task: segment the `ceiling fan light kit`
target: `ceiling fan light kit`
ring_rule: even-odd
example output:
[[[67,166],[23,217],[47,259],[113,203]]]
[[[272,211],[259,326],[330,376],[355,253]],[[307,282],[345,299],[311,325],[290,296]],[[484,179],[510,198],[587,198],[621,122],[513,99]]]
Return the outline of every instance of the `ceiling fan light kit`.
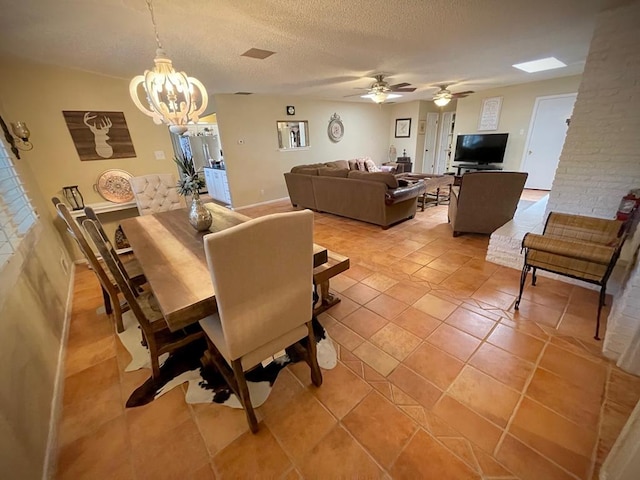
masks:
[[[143,75],[138,75],[131,80],[129,89],[132,100],[139,110],[153,119],[154,123],[168,125],[171,132],[181,134],[187,130],[187,123],[197,123],[201,114],[205,111],[208,103],[208,96],[204,85],[196,79],[188,76],[183,72],[176,72],[160,43],[151,0],[147,0],[147,6],[150,12],[156,38],[157,47],[153,70],[146,70]],[[139,86],[143,87],[144,93],[140,90]]]

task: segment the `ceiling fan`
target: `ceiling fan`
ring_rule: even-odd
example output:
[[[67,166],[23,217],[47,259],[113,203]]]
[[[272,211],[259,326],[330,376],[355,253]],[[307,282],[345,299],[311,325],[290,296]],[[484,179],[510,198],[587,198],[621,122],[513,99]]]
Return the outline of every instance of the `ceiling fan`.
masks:
[[[440,90],[433,95],[433,100],[436,105],[441,107],[447,105],[452,99],[463,98],[476,92],[472,91],[468,91],[453,93],[449,90],[447,85],[439,85]]]
[[[389,83],[384,80],[384,74],[377,74],[373,75],[375,82],[368,88],[368,92],[363,95],[359,95],[363,98],[368,98],[377,103],[383,103],[386,99],[397,98],[401,96],[396,92],[405,93],[409,93],[415,91],[417,87],[411,87],[410,84],[405,82],[393,85],[389,85]]]

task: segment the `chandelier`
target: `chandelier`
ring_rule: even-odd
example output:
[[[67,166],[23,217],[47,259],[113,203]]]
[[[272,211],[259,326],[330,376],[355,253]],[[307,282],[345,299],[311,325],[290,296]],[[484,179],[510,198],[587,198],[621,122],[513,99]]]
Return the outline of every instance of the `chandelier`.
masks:
[[[146,70],[143,75],[139,75],[133,78],[129,87],[130,94],[134,103],[140,111],[151,117],[156,124],[167,124],[171,132],[181,134],[187,130],[186,126],[189,122],[196,123],[208,105],[208,98],[206,90],[202,83],[193,77],[189,77],[183,72],[176,72],[172,66],[172,62],[165,53],[160,41],[151,0],[146,1],[150,13],[155,33],[157,46],[154,70]]]

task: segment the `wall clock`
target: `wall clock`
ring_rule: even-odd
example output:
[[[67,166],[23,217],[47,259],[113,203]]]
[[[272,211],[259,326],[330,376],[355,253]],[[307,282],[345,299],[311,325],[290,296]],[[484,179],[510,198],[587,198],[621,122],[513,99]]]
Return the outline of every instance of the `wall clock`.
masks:
[[[287,105],[286,110],[287,115],[295,115],[295,107],[293,106],[288,106]]]
[[[338,114],[334,113],[331,117],[329,122],[328,129],[328,135],[331,141],[335,143],[339,142],[342,138],[344,134],[344,126]]]

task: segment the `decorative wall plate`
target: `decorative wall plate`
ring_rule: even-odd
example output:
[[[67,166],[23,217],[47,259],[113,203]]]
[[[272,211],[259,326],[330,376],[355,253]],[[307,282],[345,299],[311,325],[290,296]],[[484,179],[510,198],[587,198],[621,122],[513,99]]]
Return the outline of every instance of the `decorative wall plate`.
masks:
[[[339,142],[342,138],[344,134],[344,126],[338,114],[334,113],[331,117],[329,123],[327,132],[330,139],[332,141],[335,143]]]
[[[125,203],[134,199],[133,192],[129,180],[132,176],[131,174],[123,170],[117,169],[110,169],[100,174],[95,185],[96,190],[105,200],[117,203]]]

